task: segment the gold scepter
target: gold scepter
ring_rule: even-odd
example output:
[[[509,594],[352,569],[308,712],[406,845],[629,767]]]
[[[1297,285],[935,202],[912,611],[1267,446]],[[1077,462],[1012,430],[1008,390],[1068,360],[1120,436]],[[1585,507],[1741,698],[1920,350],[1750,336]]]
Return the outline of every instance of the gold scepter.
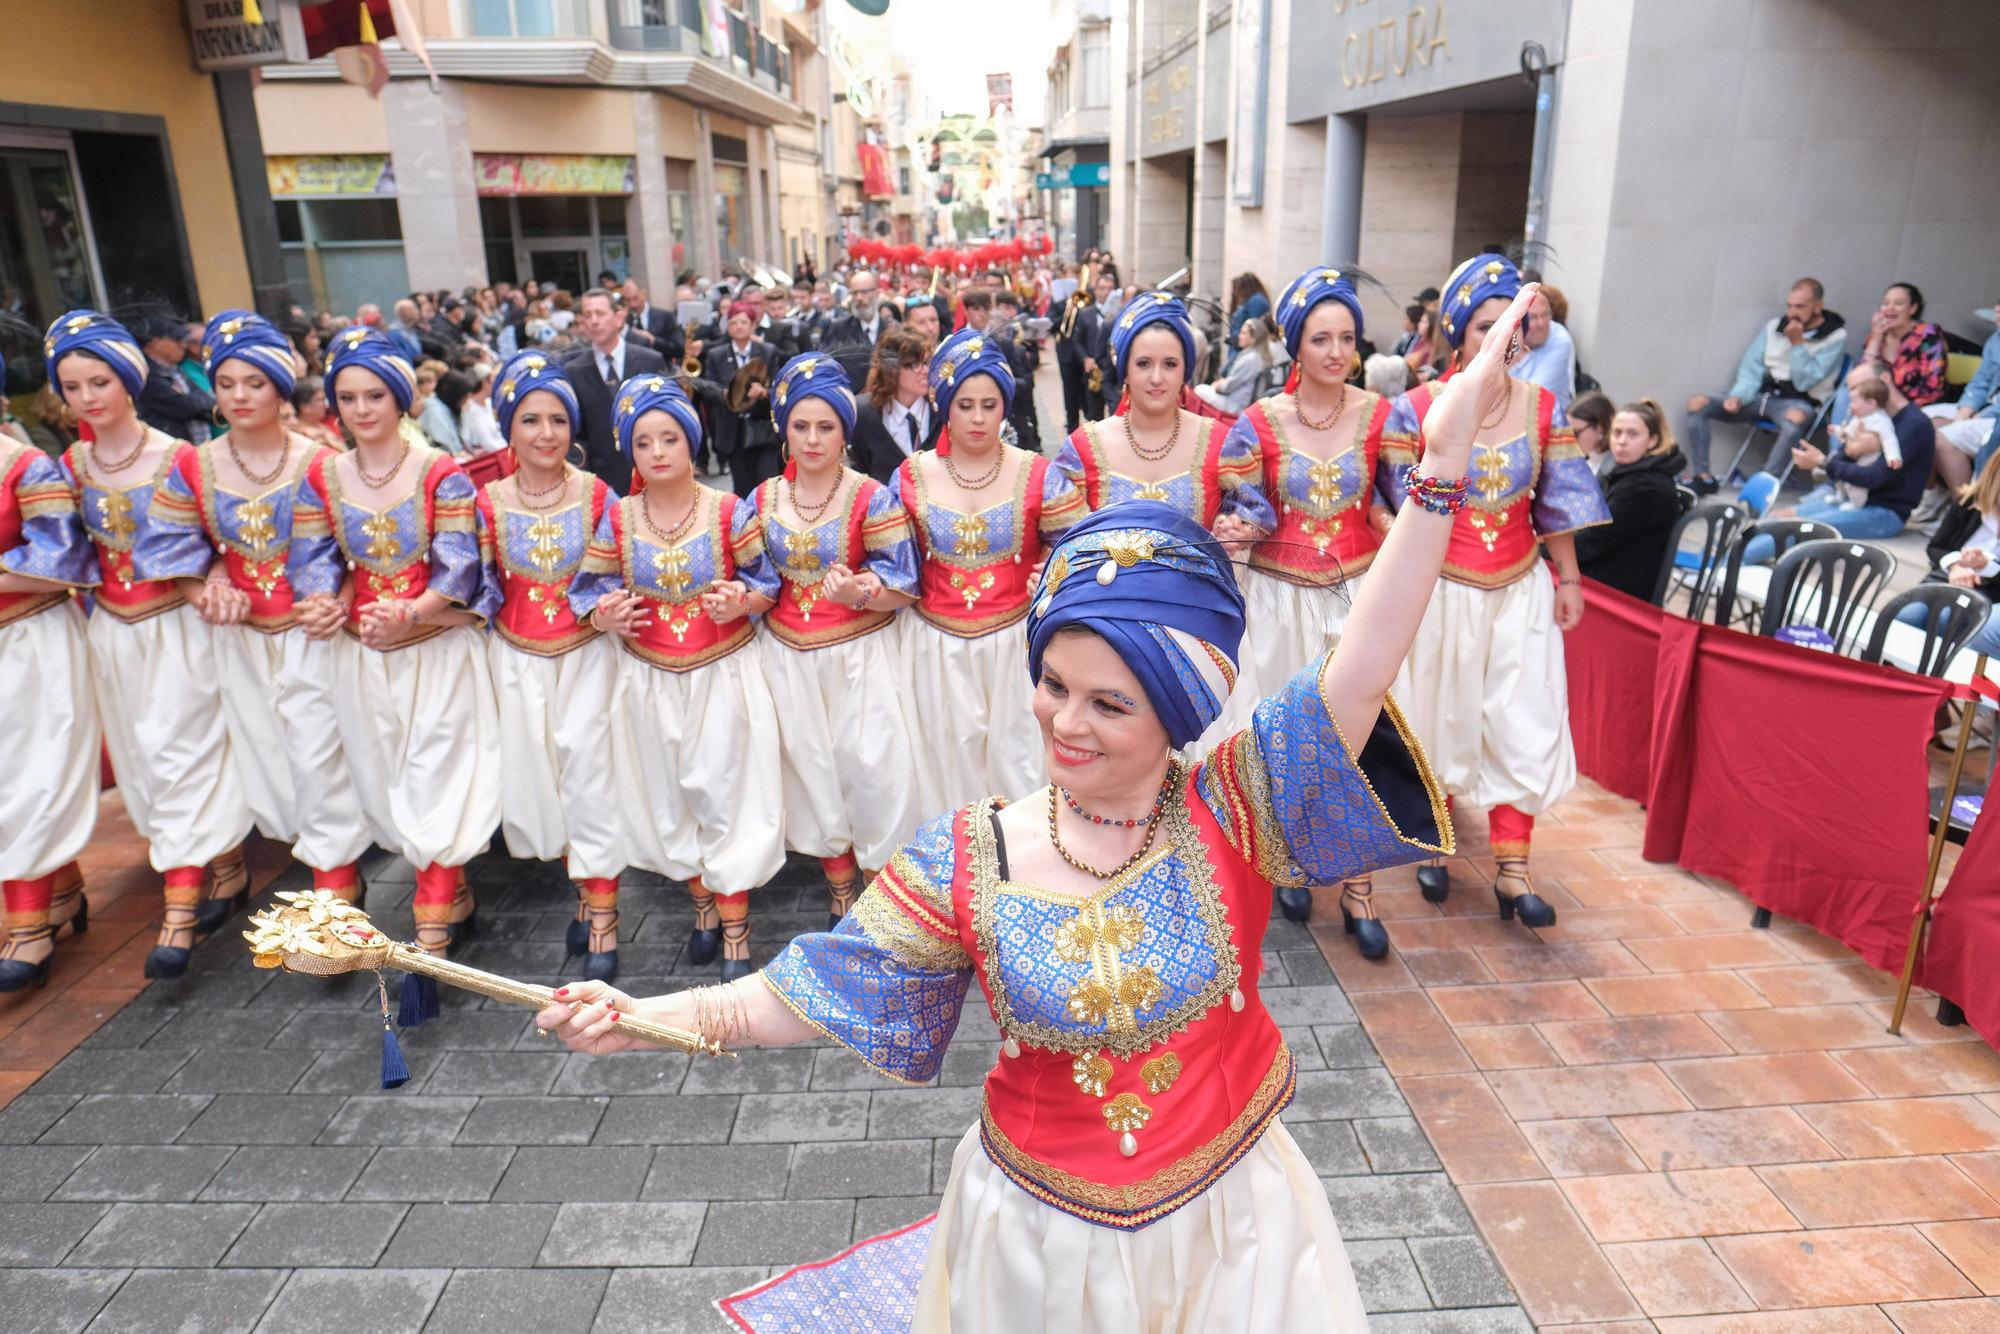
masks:
[[[414,946],[396,942],[374,927],[364,912],[328,890],[279,892],[280,905],[263,909],[249,919],[252,929],[243,933],[252,950],[256,966],[318,976],[332,976],[367,970],[376,974],[387,1024],[387,993],[380,972],[392,968],[513,1005],[539,1010],[553,1000],[552,988],[519,982],[434,956]],[[676,1050],[733,1058],[735,1054],[699,1033],[620,1014],[614,1029]]]

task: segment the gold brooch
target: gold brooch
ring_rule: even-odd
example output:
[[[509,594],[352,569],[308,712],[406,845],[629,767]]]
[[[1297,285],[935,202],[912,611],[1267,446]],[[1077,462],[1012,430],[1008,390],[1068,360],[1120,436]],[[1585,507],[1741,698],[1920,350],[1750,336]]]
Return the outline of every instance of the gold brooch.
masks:
[[[1140,1075],[1150,1094],[1158,1095],[1168,1090],[1177,1080],[1183,1069],[1183,1062],[1170,1051],[1141,1066]]]
[[[1078,1057],[1073,1061],[1072,1074],[1073,1081],[1082,1092],[1091,1097],[1103,1097],[1113,1070],[1108,1059],[1098,1054],[1087,1054]]]

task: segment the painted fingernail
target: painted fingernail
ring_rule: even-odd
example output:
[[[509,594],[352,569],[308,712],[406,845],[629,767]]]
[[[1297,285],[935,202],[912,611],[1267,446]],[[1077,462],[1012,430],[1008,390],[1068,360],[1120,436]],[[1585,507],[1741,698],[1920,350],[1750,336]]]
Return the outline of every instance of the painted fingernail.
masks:
[[[618,1017],[618,1012],[614,1009],[609,1012],[610,1018],[615,1021]]]
[[[568,987],[557,989],[553,994],[557,997],[566,997],[568,993]]]

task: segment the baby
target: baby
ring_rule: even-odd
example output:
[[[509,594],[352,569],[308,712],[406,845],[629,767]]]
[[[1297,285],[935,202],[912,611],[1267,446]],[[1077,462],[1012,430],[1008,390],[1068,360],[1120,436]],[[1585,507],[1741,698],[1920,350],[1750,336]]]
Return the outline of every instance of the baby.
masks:
[[[1889,390],[1885,381],[1874,379],[1862,382],[1850,391],[1852,407],[1850,419],[1845,423],[1830,427],[1829,432],[1840,444],[1842,453],[1849,462],[1859,465],[1871,463],[1880,455],[1891,469],[1900,469],[1903,465],[1900,443],[1887,410]],[[1854,483],[1840,482],[1835,484],[1835,490],[1842,500],[1841,509],[1852,511],[1865,508],[1869,502],[1869,489]]]

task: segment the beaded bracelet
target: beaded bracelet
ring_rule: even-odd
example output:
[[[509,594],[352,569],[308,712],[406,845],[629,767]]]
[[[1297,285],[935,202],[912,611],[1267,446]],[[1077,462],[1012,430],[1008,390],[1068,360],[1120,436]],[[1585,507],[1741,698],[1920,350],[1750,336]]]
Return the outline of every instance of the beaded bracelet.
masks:
[[[1410,499],[1429,511],[1448,516],[1454,516],[1464,507],[1468,486],[1467,479],[1449,481],[1431,476],[1419,476],[1415,465],[1408,465],[1403,470],[1401,481]]]

